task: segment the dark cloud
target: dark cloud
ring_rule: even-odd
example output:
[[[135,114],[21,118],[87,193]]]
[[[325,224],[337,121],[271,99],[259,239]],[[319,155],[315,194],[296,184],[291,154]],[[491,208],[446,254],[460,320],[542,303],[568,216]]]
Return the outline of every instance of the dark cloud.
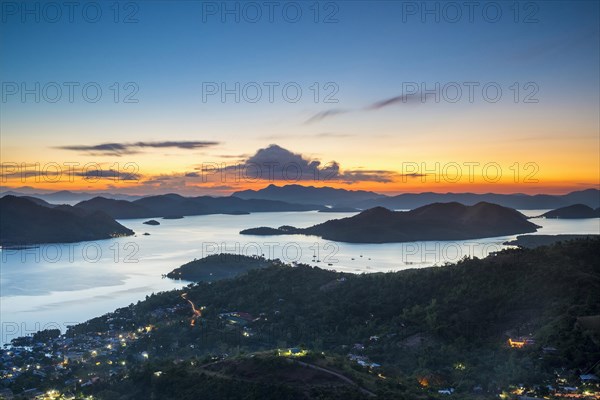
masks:
[[[235,167],[245,175],[247,179],[251,179],[275,181],[290,181],[319,180],[325,177],[330,179],[339,173],[339,164],[333,161],[323,166],[320,160],[313,160],[306,158],[300,154],[292,152],[275,144],[272,144],[267,147],[259,150],[252,156],[245,160],[243,164]]]
[[[243,159],[249,157],[249,155],[248,154],[244,154],[232,155],[220,154],[222,155],[218,155],[214,156],[217,157],[225,159]]]
[[[383,183],[392,182],[394,177],[398,175],[395,171],[377,170],[365,170],[359,169],[357,170],[347,170],[340,174],[339,178],[346,183],[354,183],[364,181],[379,182]]]
[[[221,171],[221,175],[231,175],[235,174],[243,180],[252,181],[285,181],[290,183],[304,181],[318,181],[325,182],[329,181],[356,182],[364,181],[377,182],[391,182],[397,173],[392,171],[376,170],[356,170],[342,171],[339,163],[332,161],[324,164],[319,160],[308,158],[301,154],[292,152],[275,144],[271,144],[267,147],[260,149],[252,156],[248,158],[242,163],[226,167],[225,171]]]
[[[61,146],[55,147],[59,149],[82,152],[85,152],[92,155],[115,156],[119,156],[138,153],[144,148],[174,148],[190,150],[209,147],[218,145],[220,142],[210,141],[162,141],[158,142],[146,142],[124,143],[106,143],[95,145],[81,145]]]
[[[93,180],[102,179],[119,180],[136,181],[140,180],[141,176],[140,174],[125,172],[117,171],[112,169],[104,170],[99,170],[89,170],[76,172],[75,175],[80,176],[86,179]]]

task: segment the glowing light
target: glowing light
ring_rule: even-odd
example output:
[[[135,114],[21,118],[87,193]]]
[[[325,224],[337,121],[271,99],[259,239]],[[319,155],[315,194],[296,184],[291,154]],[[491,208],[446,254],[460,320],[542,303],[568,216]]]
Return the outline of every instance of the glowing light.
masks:
[[[278,355],[280,356],[287,357],[303,357],[307,355],[308,353],[307,349],[292,348],[291,348],[283,350],[279,349],[278,351]]]
[[[187,293],[183,293],[181,296],[184,300],[188,301],[191,306],[193,313],[193,314],[190,320],[190,326],[195,326],[195,322],[198,318],[202,317],[202,310],[206,309],[203,307],[199,308],[201,309],[197,309],[195,305],[191,300],[187,299]]]
[[[454,364],[454,368],[457,370],[464,371],[466,368],[465,364],[459,362]]]

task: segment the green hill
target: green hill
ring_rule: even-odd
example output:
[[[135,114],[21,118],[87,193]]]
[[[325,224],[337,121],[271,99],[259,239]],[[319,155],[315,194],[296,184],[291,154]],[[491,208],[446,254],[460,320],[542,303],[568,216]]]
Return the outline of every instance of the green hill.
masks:
[[[252,269],[237,278],[191,284],[186,288],[148,296],[145,300],[70,328],[63,340],[52,346],[97,349],[98,355],[70,366],[72,377],[83,380],[96,375],[101,382],[79,389],[82,394],[104,399],[192,398],[260,399],[349,399],[370,397],[369,392],[381,399],[446,399],[439,391],[454,389],[453,398],[467,399],[516,398],[515,389],[532,397],[547,397],[563,386],[578,387],[578,394],[584,390],[579,374],[600,374],[600,298],[600,240],[596,238],[564,242],[532,249],[505,250],[483,259],[467,259],[452,265],[394,272],[353,275],[305,266],[292,267],[276,261],[264,268]],[[301,372],[312,365],[328,370],[325,375]],[[125,345],[106,350],[106,344],[127,340]],[[348,379],[332,386],[332,373]],[[62,383],[53,381],[45,386],[62,388]]]

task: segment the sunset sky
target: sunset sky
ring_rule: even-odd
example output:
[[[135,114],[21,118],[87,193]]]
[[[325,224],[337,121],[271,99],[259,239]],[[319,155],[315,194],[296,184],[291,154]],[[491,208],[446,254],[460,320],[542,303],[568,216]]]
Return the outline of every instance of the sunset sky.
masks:
[[[387,194],[422,191],[560,193],[600,186],[600,55],[599,2],[528,2],[480,2],[474,10],[444,8],[444,2],[430,2],[424,11],[421,2],[278,2],[272,11],[259,1],[252,7],[243,2],[141,1],[116,3],[102,1],[100,10],[90,9],[83,1],[70,17],[68,10],[37,9],[3,8],[0,35],[2,95],[0,122],[3,189],[29,186],[41,189],[108,191],[135,194],[178,192],[186,195],[227,194],[237,190],[289,183],[371,190]]]

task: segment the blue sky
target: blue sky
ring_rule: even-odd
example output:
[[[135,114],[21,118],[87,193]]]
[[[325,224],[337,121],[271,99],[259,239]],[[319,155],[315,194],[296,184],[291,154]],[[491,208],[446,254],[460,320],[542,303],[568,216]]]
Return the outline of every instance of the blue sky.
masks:
[[[158,140],[216,140],[223,144],[211,154],[248,154],[275,141],[294,151],[324,159],[340,160],[350,168],[396,168],[389,153],[380,158],[377,147],[363,147],[367,138],[383,136],[399,156],[405,156],[403,143],[416,135],[431,134],[431,141],[451,135],[471,144],[485,138],[510,141],[516,138],[555,137],[568,141],[568,135],[593,138],[597,131],[599,99],[599,1],[518,2],[519,21],[515,22],[514,2],[478,2],[470,23],[465,6],[461,6],[462,17],[455,24],[447,20],[455,15],[441,12],[439,23],[433,15],[420,16],[422,2],[381,1],[277,2],[273,22],[269,22],[265,2],[255,2],[263,14],[258,23],[249,22],[254,12],[243,2],[227,2],[227,8],[240,7],[240,22],[232,15],[221,16],[223,2],[179,1],[119,2],[119,22],[115,24],[113,2],[99,2],[102,15],[96,23],[85,21],[81,9],[87,2],[80,3],[70,23],[64,7],[59,21],[52,24],[42,10],[39,21],[3,4],[0,46],[2,83],[96,82],[104,89],[102,100],[92,105],[77,96],[73,104],[62,98],[57,103],[20,101],[17,94],[2,102],[2,157],[16,162],[31,157],[72,157],[76,155],[51,149],[56,146]],[[503,101],[492,105],[484,101],[433,104],[404,109],[388,108],[376,112],[351,112],[306,125],[305,121],[317,113],[336,108],[355,110],[402,94],[403,82],[425,82],[428,87],[440,82],[496,82],[504,89]],[[304,91],[299,103],[285,102],[277,89],[274,103],[266,101],[266,92],[258,103],[222,101],[216,95],[202,102],[203,81],[232,85],[236,82],[296,82]],[[539,88],[539,105],[519,104],[505,100],[512,97],[509,87],[514,83],[534,82]],[[139,90],[136,104],[113,103],[109,86],[133,81]],[[321,86],[332,81],[338,89],[337,104],[314,103],[310,87],[316,81]],[[342,151],[339,141],[312,141],[305,138],[322,133],[353,136],[347,151]],[[165,160],[165,172],[186,169],[194,163],[184,157],[181,166],[174,159]],[[292,23],[283,16],[283,7],[302,10],[298,23]],[[533,157],[544,161],[549,153],[564,148],[557,139],[555,148]],[[497,8],[503,13],[494,24],[485,18],[483,8],[493,17]],[[445,2],[428,2],[426,7],[443,9]],[[583,170],[598,161],[590,152]],[[334,23],[324,23],[323,18],[333,12]],[[121,22],[132,12],[136,23]],[[593,174],[573,171],[589,181]],[[319,23],[315,23],[314,7],[319,8]],[[473,151],[493,154],[486,146]],[[516,129],[509,120],[518,121],[522,129]],[[560,169],[561,165],[551,165],[549,171]],[[216,8],[216,15],[206,13]],[[376,139],[372,146],[382,146]]]

